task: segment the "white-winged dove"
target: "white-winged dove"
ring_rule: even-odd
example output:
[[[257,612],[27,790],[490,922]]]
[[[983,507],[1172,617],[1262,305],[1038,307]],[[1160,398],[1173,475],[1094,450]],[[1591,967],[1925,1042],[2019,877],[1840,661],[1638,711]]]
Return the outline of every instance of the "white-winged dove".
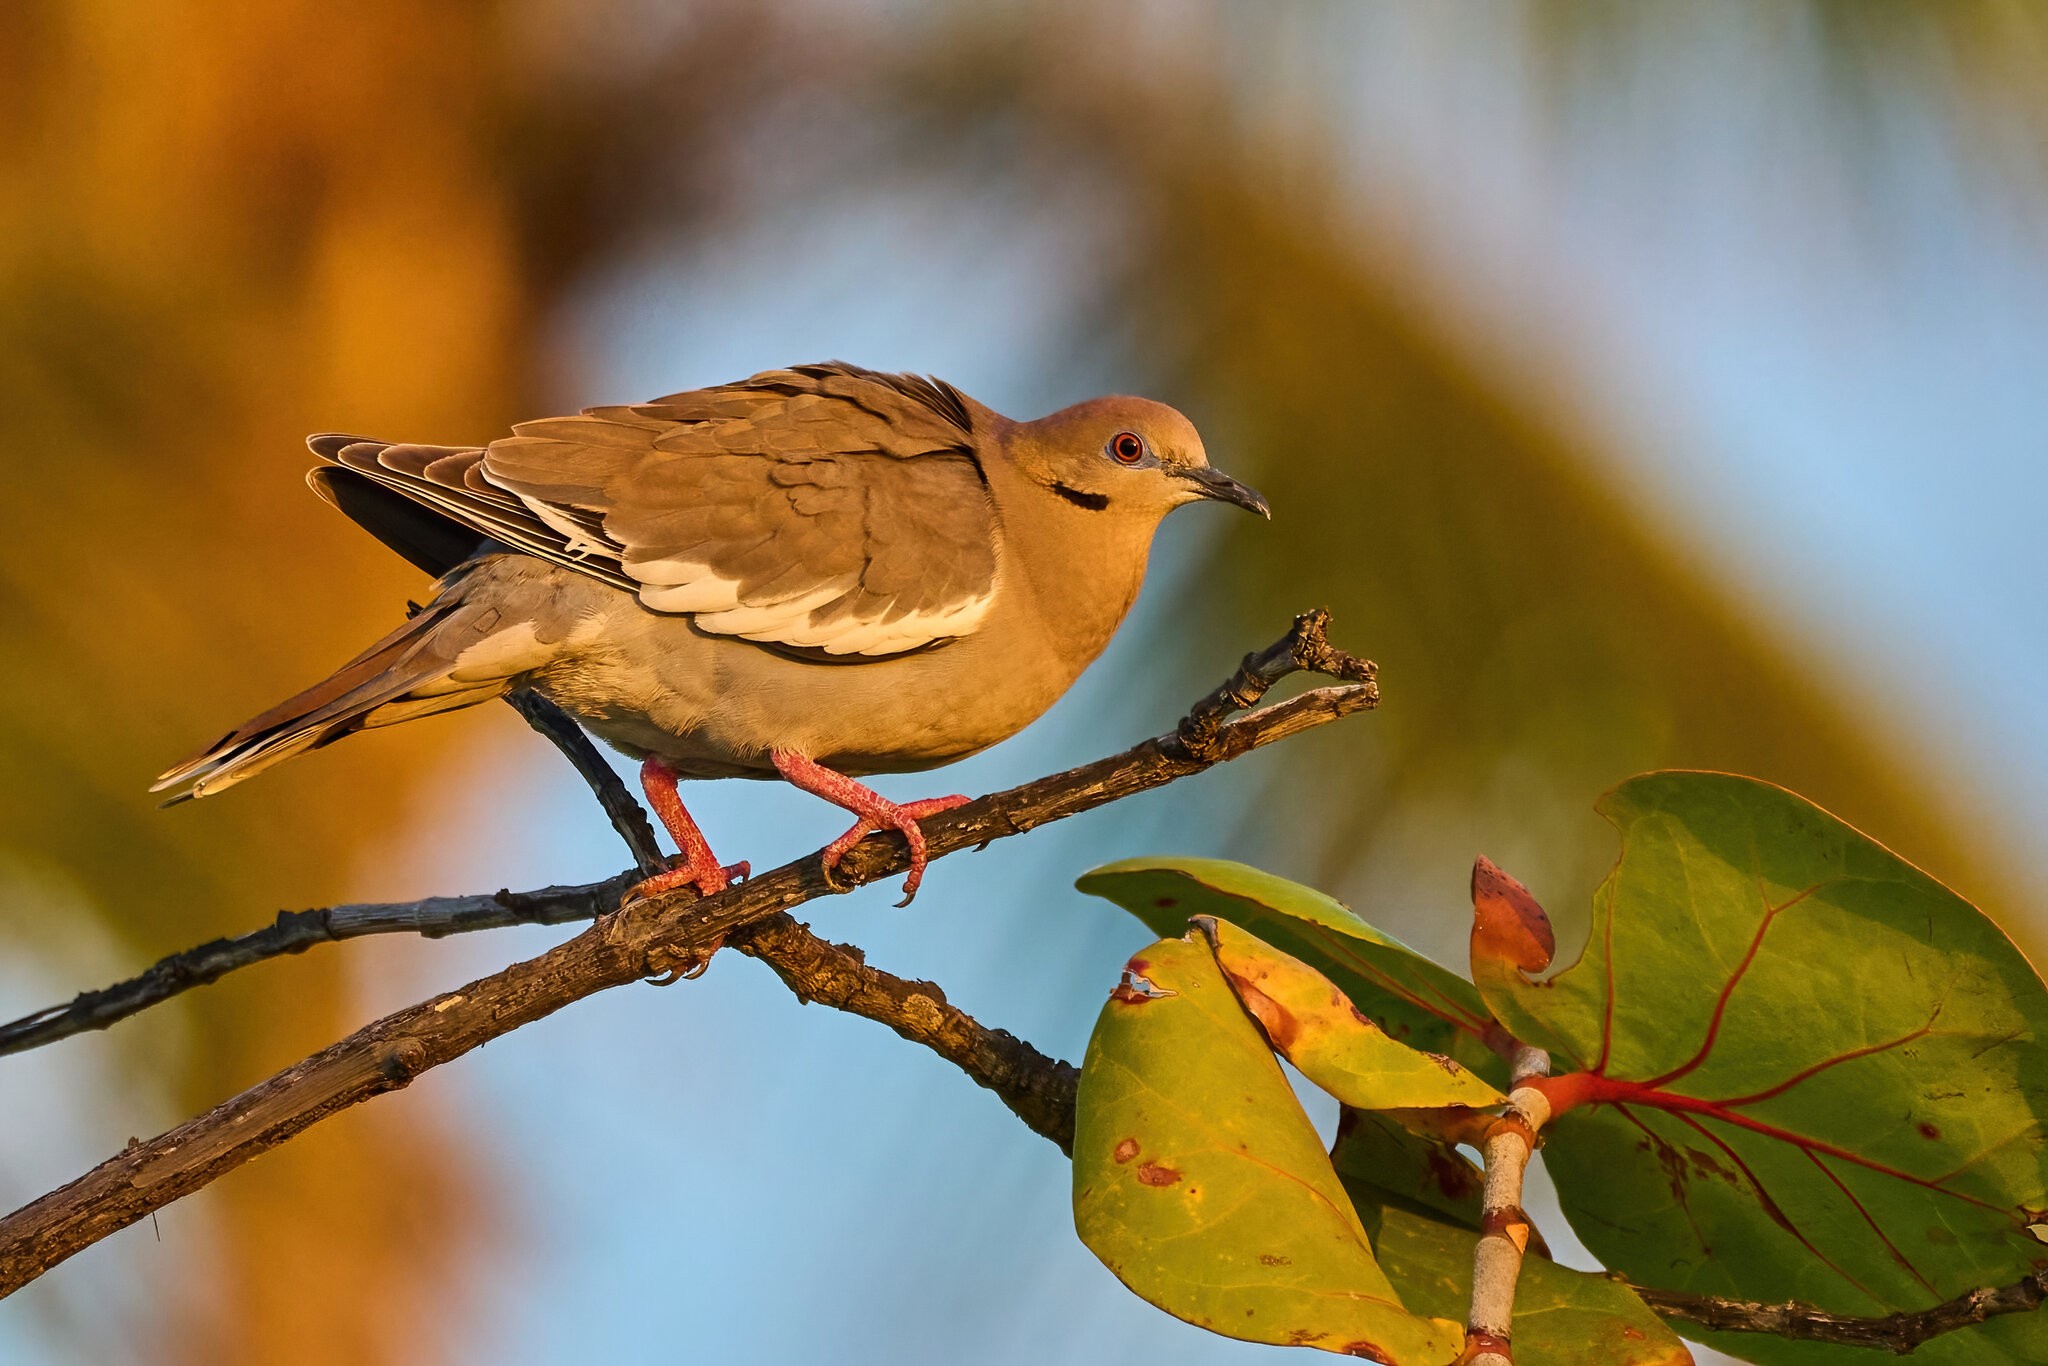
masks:
[[[854,813],[858,823],[825,851],[826,870],[868,831],[900,830],[912,851],[905,893],[914,895],[925,861],[918,820],[966,798],[892,804],[853,776],[930,769],[1012,736],[1046,710],[1102,650],[1137,597],[1155,527],[1173,507],[1209,497],[1267,515],[1260,495],[1209,466],[1194,426],[1175,409],[1140,398],[1105,396],[1023,424],[1002,417],[942,382],[830,363],[762,373],[742,382],[515,426],[515,434],[478,449],[392,444],[333,434],[308,441],[324,462],[308,478],[320,495],[440,582],[409,621],[322,682],[260,715],[162,776],[153,789],[201,797],[350,732],[476,704],[525,686],[542,693],[641,764],[644,790],[682,852],[673,869],[642,884],[637,895],[689,883],[708,896],[745,869],[717,862],[676,793],[678,777],[781,777]]]

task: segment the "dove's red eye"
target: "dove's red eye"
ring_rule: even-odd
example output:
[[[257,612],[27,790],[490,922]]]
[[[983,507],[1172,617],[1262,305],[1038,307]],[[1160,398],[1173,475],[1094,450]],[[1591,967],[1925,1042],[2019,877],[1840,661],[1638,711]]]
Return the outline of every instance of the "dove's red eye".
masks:
[[[1145,456],[1145,446],[1142,438],[1133,432],[1125,431],[1114,436],[1109,443],[1109,451],[1116,460],[1127,465],[1136,465]]]

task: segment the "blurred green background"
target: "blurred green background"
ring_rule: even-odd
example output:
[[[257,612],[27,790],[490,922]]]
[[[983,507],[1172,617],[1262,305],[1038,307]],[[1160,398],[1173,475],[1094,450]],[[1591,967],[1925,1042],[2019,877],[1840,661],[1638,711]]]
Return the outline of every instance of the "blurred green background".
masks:
[[[387,630],[421,579],[304,492],[302,434],[338,428],[427,441],[484,441],[516,418],[650,395],[825,356],[936,372],[1017,417],[1110,389],[1148,393],[1190,412],[1219,462],[1269,495],[1274,524],[1190,512],[1168,524],[1138,618],[1072,697],[1029,734],[951,773],[889,790],[987,790],[1151,734],[1305,606],[1333,607],[1339,641],[1382,663],[1386,707],[1193,784],[941,867],[910,914],[865,897],[816,910],[820,926],[1071,1057],[1136,932],[1068,890],[1090,863],[1146,851],[1231,854],[1331,888],[1390,930],[1457,962],[1466,868],[1484,850],[1546,898],[1569,946],[1613,846],[1590,802],[1634,770],[1679,765],[1753,772],[1807,793],[1981,901],[2032,951],[2048,931],[2027,876],[2048,806],[2048,730],[2030,688],[2048,662],[2037,511],[2048,490],[2048,11],[2022,0],[1810,0],[1681,7],[1608,3],[1102,4],[384,0],[356,6],[15,0],[0,19],[0,819],[0,1012],[10,1017],[288,907],[597,877],[621,862],[586,797],[503,707],[351,741],[210,803],[159,813],[143,790],[158,769]],[[0,1357],[13,1361],[393,1362],[606,1360],[855,1361],[1246,1360],[1256,1352],[1182,1330],[1128,1297],[1072,1243],[1058,1157],[972,1088],[861,1023],[797,1010],[764,973],[725,961],[702,984],[590,1003],[405,1092],[350,1113],[87,1254],[0,1308]],[[0,1063],[0,1200],[11,1207],[387,1010],[561,937],[535,930],[456,944],[356,944],[265,966],[110,1032]],[[815,802],[728,783],[697,794],[721,853],[779,862],[837,829]]]

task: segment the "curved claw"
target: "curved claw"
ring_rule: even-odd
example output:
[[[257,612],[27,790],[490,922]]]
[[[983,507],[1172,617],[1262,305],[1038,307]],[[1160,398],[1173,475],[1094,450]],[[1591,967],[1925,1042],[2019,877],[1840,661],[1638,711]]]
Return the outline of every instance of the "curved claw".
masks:
[[[826,881],[836,887],[831,874],[844,855],[866,835],[884,829],[895,830],[904,835],[910,851],[910,866],[905,886],[904,906],[914,897],[927,862],[927,848],[918,820],[967,803],[968,797],[956,795],[899,804],[891,802],[868,787],[791,749],[775,748],[768,753],[773,766],[787,781],[856,815],[857,823],[822,851],[822,866]]]
[[[648,953],[648,967],[653,974],[643,979],[650,985],[666,987],[681,981],[693,981],[703,976],[715,955],[725,944],[722,936],[709,944],[692,950],[682,951],[659,948]]]
[[[678,854],[676,861],[681,864],[644,879],[628,890],[621,902],[622,909],[678,887],[695,885],[700,897],[708,897],[724,890],[735,880],[743,880],[750,876],[750,864],[746,861],[721,866],[714,861],[700,866]]]
[[[918,821],[964,804],[971,799],[958,794],[901,804],[891,803],[877,796],[852,827],[825,847],[821,860],[824,874],[829,884],[839,860],[866,836],[879,830],[893,830],[903,835],[909,850],[910,864],[904,883],[904,898],[896,904],[901,908],[911,904],[920,886],[928,860],[927,843]]]

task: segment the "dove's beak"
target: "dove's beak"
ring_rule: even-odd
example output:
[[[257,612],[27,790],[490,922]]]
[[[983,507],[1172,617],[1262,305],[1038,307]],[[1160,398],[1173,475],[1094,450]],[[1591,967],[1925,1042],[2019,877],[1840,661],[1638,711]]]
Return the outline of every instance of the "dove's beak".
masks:
[[[1174,469],[1175,474],[1194,483],[1199,491],[1199,496],[1232,504],[1270,520],[1270,508],[1264,497],[1255,490],[1222,472],[1206,466],[1179,466]]]

